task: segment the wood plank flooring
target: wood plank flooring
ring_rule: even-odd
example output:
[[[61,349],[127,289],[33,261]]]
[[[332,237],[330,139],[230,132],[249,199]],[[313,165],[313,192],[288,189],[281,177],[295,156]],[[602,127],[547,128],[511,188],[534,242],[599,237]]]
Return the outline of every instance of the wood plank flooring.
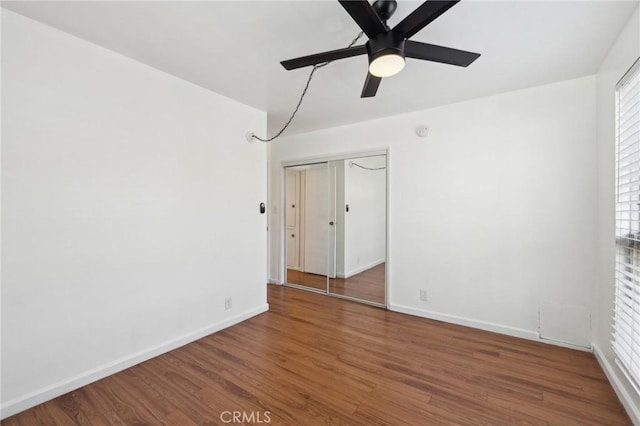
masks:
[[[332,424],[367,425],[505,425],[520,424],[543,425],[629,425],[630,421],[592,354],[400,314],[369,306],[290,288],[270,285],[268,292],[270,311],[193,343],[62,396],[5,420],[1,425],[87,425],[130,424],[169,425],[221,424],[232,420],[236,410],[236,424],[276,424],[299,425]]]
[[[346,296],[381,304],[385,304],[385,264],[383,263],[346,279],[341,278],[329,279],[329,291],[332,293]]]
[[[287,275],[286,280],[287,282],[313,288],[318,290],[327,291],[327,276],[324,275],[312,274],[290,269],[287,269]]]
[[[342,278],[329,279],[329,292],[336,294],[347,296],[379,304],[385,304],[385,264],[383,263],[346,279]],[[287,282],[301,285],[324,291],[327,291],[327,277],[322,275],[311,274],[289,269],[287,271]]]

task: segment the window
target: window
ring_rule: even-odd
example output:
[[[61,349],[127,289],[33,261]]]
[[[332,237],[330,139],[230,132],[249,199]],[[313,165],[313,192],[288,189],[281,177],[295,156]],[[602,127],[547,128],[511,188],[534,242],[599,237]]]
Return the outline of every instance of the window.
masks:
[[[625,75],[616,87],[616,264],[614,324],[613,337],[613,347],[618,363],[629,376],[636,389],[640,389],[640,205],[640,59]]]

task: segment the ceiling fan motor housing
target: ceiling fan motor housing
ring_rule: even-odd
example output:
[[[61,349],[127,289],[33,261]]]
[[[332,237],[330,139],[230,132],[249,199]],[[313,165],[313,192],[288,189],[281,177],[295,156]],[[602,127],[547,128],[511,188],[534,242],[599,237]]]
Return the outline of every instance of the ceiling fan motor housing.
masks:
[[[372,7],[383,22],[386,22],[394,13],[397,7],[397,3],[396,0],[376,0],[372,5]]]
[[[393,31],[387,31],[389,32],[377,34],[366,43],[366,47],[369,58],[369,64],[381,56],[392,54],[398,55],[405,59],[405,40],[403,36]]]

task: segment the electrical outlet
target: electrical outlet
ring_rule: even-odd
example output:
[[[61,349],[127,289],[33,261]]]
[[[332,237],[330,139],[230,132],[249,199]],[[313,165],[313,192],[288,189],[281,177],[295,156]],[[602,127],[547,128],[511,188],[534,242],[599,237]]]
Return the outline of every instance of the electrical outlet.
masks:
[[[420,292],[420,300],[423,301],[428,301],[427,290],[423,289],[421,289]]]
[[[226,298],[225,301],[225,310],[230,310],[232,307],[232,298]]]
[[[359,266],[360,262],[360,257],[357,257],[357,263]]]

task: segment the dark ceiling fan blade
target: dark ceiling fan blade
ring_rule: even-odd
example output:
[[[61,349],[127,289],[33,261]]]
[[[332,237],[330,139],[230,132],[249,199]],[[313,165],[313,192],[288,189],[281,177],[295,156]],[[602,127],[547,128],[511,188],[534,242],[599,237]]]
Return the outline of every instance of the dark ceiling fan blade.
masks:
[[[405,43],[405,56],[412,58],[425,60],[466,67],[476,60],[481,54],[435,45],[408,40]]]
[[[365,54],[367,53],[365,45],[361,45],[334,50],[306,56],[283,61],[281,63],[285,69],[290,70],[336,60],[355,56]]]
[[[369,38],[371,38],[378,34],[387,32],[387,28],[381,20],[371,5],[367,0],[339,0],[339,2],[357,24]]]
[[[379,86],[382,78],[374,76],[368,72],[363,89],[361,94],[361,98],[372,97],[376,95]]]
[[[403,34],[405,38],[409,38],[418,32],[427,25],[433,21],[452,7],[461,0],[449,1],[431,1],[427,0],[420,6],[395,26],[393,30]]]

